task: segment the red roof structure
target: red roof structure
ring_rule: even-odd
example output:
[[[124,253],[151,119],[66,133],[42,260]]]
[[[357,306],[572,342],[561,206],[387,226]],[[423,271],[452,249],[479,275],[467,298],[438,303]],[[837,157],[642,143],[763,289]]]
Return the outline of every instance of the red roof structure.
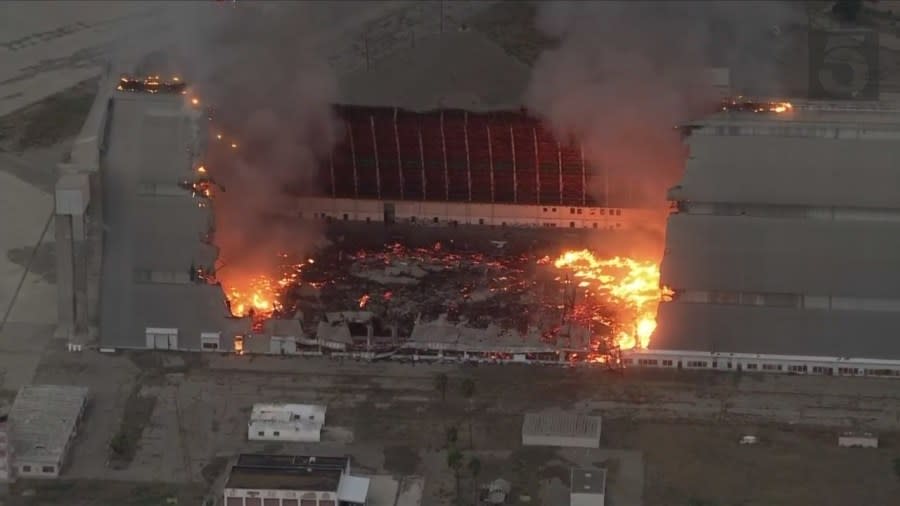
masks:
[[[320,180],[322,193],[337,198],[527,204],[532,205],[588,206],[598,205],[585,189],[595,171],[584,159],[581,147],[573,142],[562,143],[538,120],[521,111],[477,112],[458,110],[441,110],[418,112],[382,107],[336,106],[336,112],[344,126],[344,137],[321,169]]]

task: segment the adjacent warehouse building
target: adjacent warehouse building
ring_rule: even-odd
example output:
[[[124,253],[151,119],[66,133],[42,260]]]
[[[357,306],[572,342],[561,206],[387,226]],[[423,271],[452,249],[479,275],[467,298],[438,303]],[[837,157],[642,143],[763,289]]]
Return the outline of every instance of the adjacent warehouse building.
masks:
[[[572,413],[554,412],[546,412],[542,413],[529,413],[525,415],[522,430],[522,445],[527,446],[544,446],[590,448],[599,448],[601,431],[601,417],[580,415]]]
[[[699,124],[689,137],[690,157],[682,182],[669,192],[676,209],[669,219],[665,254],[661,268],[661,283],[675,290],[673,300],[660,304],[659,325],[648,352],[629,357],[638,365],[696,368],[767,370],[778,372],[865,375],[900,375],[900,283],[900,169],[900,109],[876,104],[845,105],[806,103],[785,114],[722,113]]]
[[[136,348],[201,350],[201,334],[218,332],[227,337],[215,344],[218,350],[231,350],[233,336],[249,329],[249,322],[230,319],[221,287],[200,282],[194,277],[195,269],[211,270],[216,260],[218,250],[212,245],[213,221],[211,206],[190,187],[202,176],[197,159],[204,150],[201,115],[187,104],[182,95],[150,94],[114,91],[110,113],[110,148],[104,159],[101,175],[103,219],[103,257],[100,293],[100,330],[102,346],[114,348]]]
[[[17,477],[28,478],[55,478],[59,476],[64,466],[68,452],[87,404],[88,391],[86,387],[51,385],[33,385],[23,387],[18,393],[9,414],[9,429],[12,440],[13,454],[13,472]]]

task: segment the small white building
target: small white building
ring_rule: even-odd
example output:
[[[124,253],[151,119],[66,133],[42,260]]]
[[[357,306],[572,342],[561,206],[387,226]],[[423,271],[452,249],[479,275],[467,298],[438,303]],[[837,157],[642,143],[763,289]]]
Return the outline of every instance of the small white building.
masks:
[[[366,506],[368,498],[370,478],[350,475],[350,457],[338,457],[242,454],[230,469],[224,490],[224,506]]]
[[[838,442],[839,447],[870,448],[878,448],[878,437],[874,434],[866,432],[844,432],[839,435]]]
[[[9,428],[14,455],[14,472],[18,477],[29,478],[55,478],[59,476],[72,441],[77,433],[77,428],[87,403],[88,391],[86,387],[51,385],[26,386],[19,390],[9,415]]]
[[[522,445],[527,446],[543,446],[589,448],[599,448],[601,432],[601,417],[580,415],[560,412],[547,412],[545,413],[529,413],[525,415],[522,430]]]
[[[248,440],[308,442],[319,442],[321,438],[321,431],[325,421],[326,407],[320,405],[298,404],[254,404],[248,426]]]
[[[570,506],[604,506],[605,500],[606,469],[575,469],[573,468],[571,472],[570,489]]]

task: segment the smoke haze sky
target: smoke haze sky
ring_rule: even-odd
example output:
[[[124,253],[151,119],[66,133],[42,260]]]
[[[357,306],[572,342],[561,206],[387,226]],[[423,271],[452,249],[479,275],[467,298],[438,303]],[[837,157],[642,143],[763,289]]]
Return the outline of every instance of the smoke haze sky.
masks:
[[[753,81],[741,83],[749,87],[777,84],[776,57],[784,43],[772,29],[798,20],[797,9],[783,2],[752,1],[648,2],[548,2],[539,4],[537,28],[559,42],[557,47],[542,54],[535,66],[525,100],[527,107],[546,119],[558,134],[572,134],[583,141],[586,157],[598,167],[608,169],[609,206],[664,207],[666,190],[676,182],[683,167],[685,152],[675,125],[709,111],[717,103],[712,89],[705,80],[704,69],[714,66],[740,67]],[[591,182],[596,196],[607,196],[607,178]]]

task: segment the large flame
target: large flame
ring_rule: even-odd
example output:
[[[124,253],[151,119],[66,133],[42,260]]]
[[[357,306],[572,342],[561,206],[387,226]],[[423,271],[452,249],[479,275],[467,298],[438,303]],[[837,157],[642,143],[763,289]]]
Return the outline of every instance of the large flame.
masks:
[[[656,313],[659,302],[670,293],[668,289],[659,286],[659,268],[656,263],[619,257],[600,259],[587,250],[565,252],[554,262],[555,268],[572,270],[575,277],[580,280],[578,287],[584,288],[597,296],[608,298],[613,304],[620,305],[623,315],[628,317],[616,330],[616,344],[622,349],[629,349],[637,347],[646,348],[656,327]]]
[[[286,289],[299,283],[299,277],[303,264],[293,264],[285,267],[282,276],[278,278],[264,274],[260,274],[244,276],[234,274],[222,276],[221,280],[227,297],[232,315],[236,317],[242,317],[253,316],[255,321],[263,321],[272,317],[274,313],[282,309],[281,301]]]

